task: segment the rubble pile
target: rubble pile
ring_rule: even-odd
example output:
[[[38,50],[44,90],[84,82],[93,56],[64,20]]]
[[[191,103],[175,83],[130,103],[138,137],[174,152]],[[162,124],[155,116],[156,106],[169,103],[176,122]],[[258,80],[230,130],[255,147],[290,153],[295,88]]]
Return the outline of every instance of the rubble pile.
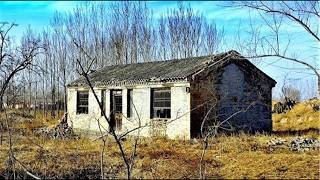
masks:
[[[304,151],[315,150],[320,148],[320,140],[313,138],[306,138],[300,137],[296,137],[290,140],[286,140],[282,138],[275,138],[269,141],[268,142],[267,144],[271,147],[287,147],[289,150],[294,151]]]
[[[55,126],[51,128],[47,127],[41,128],[35,131],[35,134],[47,137],[53,139],[74,139],[78,137],[74,134],[74,133],[71,127],[68,126],[66,119],[66,115],[64,115],[60,121],[60,123]]]
[[[304,138],[298,137],[293,139],[292,139],[290,143],[289,148],[290,149],[294,151],[308,151],[308,150],[320,148],[320,140],[319,140],[312,138]]]

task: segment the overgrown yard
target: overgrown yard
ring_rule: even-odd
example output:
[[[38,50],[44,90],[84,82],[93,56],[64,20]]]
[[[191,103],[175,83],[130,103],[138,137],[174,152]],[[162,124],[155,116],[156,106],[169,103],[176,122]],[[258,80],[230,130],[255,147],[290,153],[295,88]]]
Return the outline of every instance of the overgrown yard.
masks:
[[[320,111],[315,111],[313,110],[312,105],[316,104],[320,105],[320,100],[310,100],[312,101],[307,101],[299,103],[293,107],[293,109],[285,113],[277,114],[273,114],[273,130],[276,131],[297,131],[313,129],[320,129]]]
[[[319,148],[311,148],[305,151],[296,151],[283,144],[279,143],[279,146],[270,145],[270,140],[279,139],[289,142],[297,136],[293,134],[262,134],[250,135],[243,133],[232,135],[221,135],[218,137],[210,140],[210,145],[205,155],[205,178],[283,178],[290,179],[303,178],[314,179],[319,178],[319,165],[320,159],[319,152]],[[15,157],[22,163],[15,163],[16,174],[20,177],[29,177],[25,172],[21,164],[23,164],[28,171],[42,178],[100,178],[100,155],[102,142],[83,137],[71,140],[54,140],[39,136],[35,136],[32,129],[36,127],[47,126],[54,124],[55,120],[48,119],[44,121],[36,120],[31,120],[30,117],[22,117],[24,113],[9,112],[9,119],[13,129],[13,148]],[[140,139],[137,151],[136,162],[133,168],[133,178],[199,178],[199,163],[202,150],[201,141],[191,140],[186,141],[180,140],[154,139]],[[125,169],[117,147],[111,139],[107,141],[104,162],[104,167],[105,177],[112,178],[126,178]],[[8,131],[2,132],[2,139],[0,151],[0,176],[6,177],[8,174]],[[317,131],[311,131],[301,135],[306,138],[319,138]],[[125,148],[130,150],[131,146],[130,139],[125,139]],[[2,124],[5,130],[6,125],[4,120],[5,116],[1,114]]]

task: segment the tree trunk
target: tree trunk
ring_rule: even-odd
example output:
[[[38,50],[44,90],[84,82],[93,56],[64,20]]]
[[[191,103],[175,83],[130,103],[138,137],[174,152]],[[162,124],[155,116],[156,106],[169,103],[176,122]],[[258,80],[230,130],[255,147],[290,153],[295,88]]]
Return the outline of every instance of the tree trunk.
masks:
[[[52,90],[52,96],[51,111],[51,116],[55,118],[55,105],[56,101],[55,98],[56,100],[55,93],[55,87],[53,87]]]
[[[56,95],[55,97],[56,93],[55,84],[55,67],[53,67],[53,74],[51,78],[51,86],[52,84],[51,88],[52,86],[51,97],[51,116],[55,118],[56,117],[55,112],[55,111]]]
[[[64,113],[67,113],[67,94],[66,79],[66,73],[65,68],[63,72],[63,77],[64,91]]]
[[[43,115],[44,117],[46,112],[45,111],[45,98],[46,100],[45,95],[45,80],[43,76],[43,85],[42,89],[43,87],[43,92],[42,97],[43,95],[42,99],[43,97],[42,101],[43,105]]]
[[[28,110],[30,115],[31,113],[32,100],[32,96],[31,91],[32,93],[31,86],[31,82],[30,82],[29,83],[29,107]],[[29,80],[30,81],[30,78]]]
[[[26,106],[25,93],[26,95],[25,87],[23,87],[23,108],[25,111]]]
[[[37,80],[35,83],[35,98],[34,105],[35,103],[34,110],[34,116],[36,119],[37,105],[37,94],[38,90],[37,85]]]
[[[60,98],[59,83],[59,75],[57,75],[57,96],[56,100],[57,98],[56,103],[56,115],[59,116],[60,104]]]

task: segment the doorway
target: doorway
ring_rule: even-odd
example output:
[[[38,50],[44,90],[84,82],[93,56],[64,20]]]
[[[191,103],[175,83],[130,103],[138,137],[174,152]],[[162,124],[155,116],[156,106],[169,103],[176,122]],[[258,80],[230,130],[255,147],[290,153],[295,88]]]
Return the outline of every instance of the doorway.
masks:
[[[113,129],[117,131],[121,131],[122,127],[122,90],[111,90],[110,92],[111,97],[110,98],[110,109],[111,114],[110,119],[111,127],[113,127]]]

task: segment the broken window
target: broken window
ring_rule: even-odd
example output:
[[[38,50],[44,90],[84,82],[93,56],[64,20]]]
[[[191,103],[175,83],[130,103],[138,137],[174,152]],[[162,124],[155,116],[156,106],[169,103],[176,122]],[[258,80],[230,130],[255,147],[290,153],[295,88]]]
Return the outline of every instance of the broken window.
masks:
[[[88,100],[89,92],[87,91],[77,91],[77,114],[88,114]]]
[[[171,93],[170,88],[162,88],[160,89],[152,89],[151,92],[151,118],[171,118]]]
[[[132,110],[133,106],[132,101],[132,91],[133,93],[132,89],[128,89],[127,92],[127,116],[129,119],[132,115]]]

